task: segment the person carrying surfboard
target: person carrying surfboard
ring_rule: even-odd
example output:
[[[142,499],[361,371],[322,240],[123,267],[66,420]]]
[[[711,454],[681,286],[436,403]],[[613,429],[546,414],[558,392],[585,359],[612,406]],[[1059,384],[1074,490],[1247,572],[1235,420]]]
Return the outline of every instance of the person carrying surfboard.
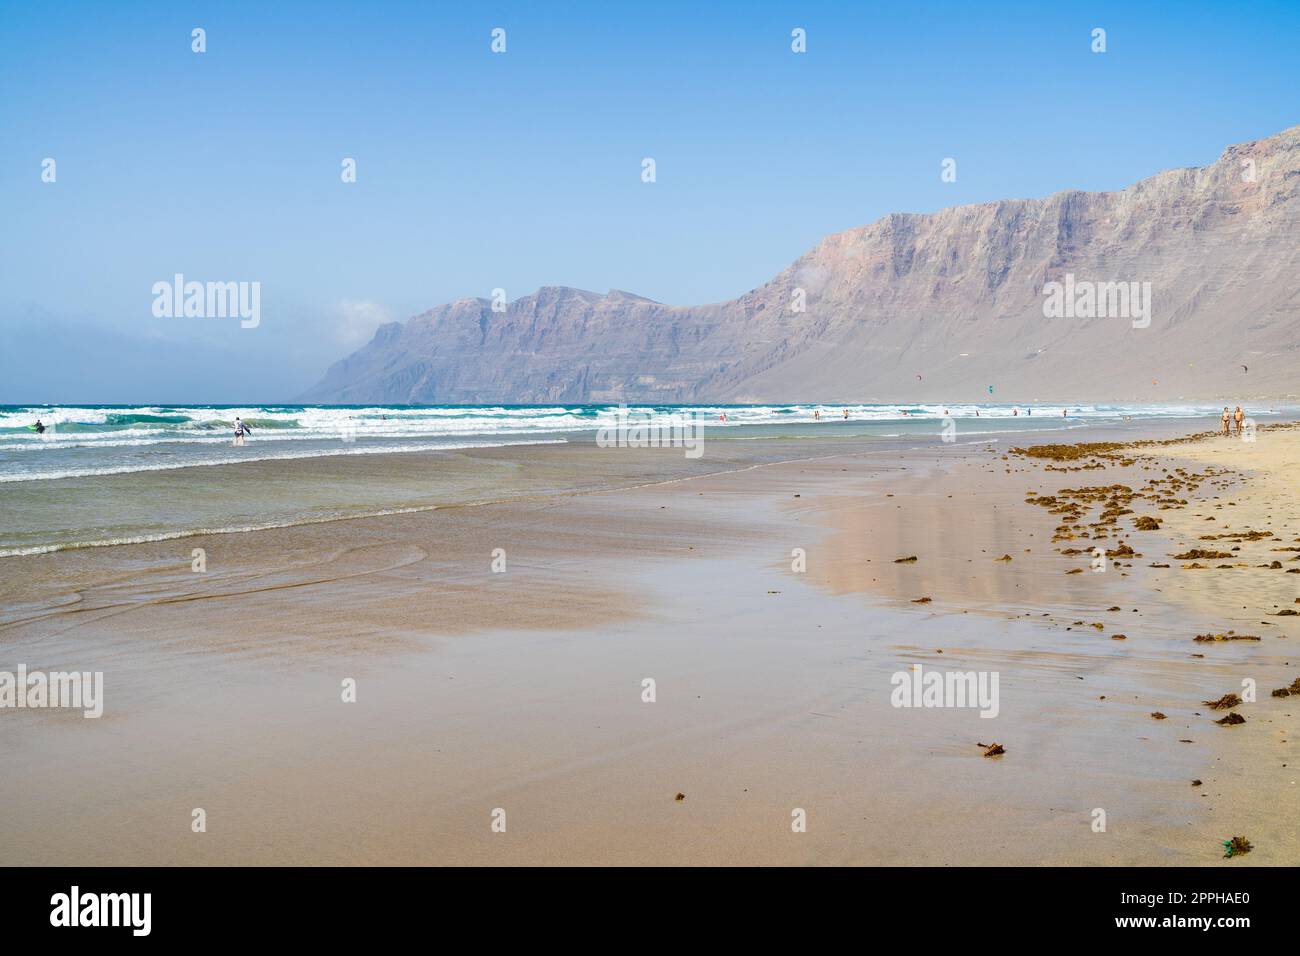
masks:
[[[32,427],[38,434],[42,434],[46,430],[43,424],[39,418]]]
[[[238,416],[235,421],[234,432],[234,445],[242,447],[245,443],[245,438],[246,434],[251,434],[251,428],[245,423]]]

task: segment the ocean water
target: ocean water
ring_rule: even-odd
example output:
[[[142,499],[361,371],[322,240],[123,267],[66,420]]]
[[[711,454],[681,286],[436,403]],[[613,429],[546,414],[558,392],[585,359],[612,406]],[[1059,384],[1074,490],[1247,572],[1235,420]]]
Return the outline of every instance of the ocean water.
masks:
[[[655,454],[621,455],[595,446],[598,429],[618,422],[619,405],[494,406],[0,406],[0,559],[67,549],[171,539],[202,533],[226,533],[495,500],[515,495],[587,490],[728,469],[779,455],[783,440],[825,443],[935,443],[950,416],[958,443],[996,441],[1040,433],[1039,440],[1086,440],[1089,430],[1155,420],[1186,424],[1186,431],[1216,426],[1219,408],[1184,404],[1047,406],[982,405],[785,405],[629,406],[631,419],[667,423],[688,417],[702,424],[702,454],[693,462],[676,449],[654,449]],[[581,456],[538,457],[535,445],[586,445]],[[233,423],[238,416],[253,429],[244,446],[233,445]],[[1258,422],[1276,417],[1266,410],[1249,410]],[[43,434],[30,429],[38,419],[47,427]]]
[[[616,422],[617,405],[559,405],[553,406],[0,406],[0,482],[20,482],[323,456],[407,453],[531,443],[593,440],[597,428]],[[1107,421],[1154,418],[1215,419],[1216,408],[1181,405],[1042,407],[1002,405],[751,405],[749,406],[629,406],[629,413],[662,421],[698,412],[708,439],[771,437],[815,437],[830,424],[877,436],[936,433],[946,415],[961,423],[964,435],[1083,427]],[[244,447],[232,447],[233,425],[237,416],[253,430]],[[47,427],[43,434],[30,429],[38,419]]]

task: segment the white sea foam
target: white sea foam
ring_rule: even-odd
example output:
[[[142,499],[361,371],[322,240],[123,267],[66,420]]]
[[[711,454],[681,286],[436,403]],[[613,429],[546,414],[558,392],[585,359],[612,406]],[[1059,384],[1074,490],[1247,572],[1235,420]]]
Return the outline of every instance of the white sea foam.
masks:
[[[438,505],[427,505],[369,511],[314,518],[306,518],[223,527],[198,528],[97,540],[58,543],[0,549],[0,558],[43,554],[61,551],[158,542],[200,536],[233,534],[328,523],[345,520],[424,512],[438,509]]]
[[[512,442],[489,442],[392,445],[368,447],[353,447],[272,454],[208,459],[193,459],[188,461],[146,464],[128,464],[98,468],[69,469],[46,472],[27,472],[0,474],[0,483],[115,475],[142,472],[174,470],[191,467],[246,464],[251,462],[397,453],[402,452],[422,452],[535,445],[564,444],[566,439],[549,439]]]

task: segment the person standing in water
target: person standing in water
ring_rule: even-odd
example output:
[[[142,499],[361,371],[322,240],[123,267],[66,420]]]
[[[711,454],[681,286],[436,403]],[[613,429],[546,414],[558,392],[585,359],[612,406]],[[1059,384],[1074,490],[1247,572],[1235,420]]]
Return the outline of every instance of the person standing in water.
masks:
[[[46,430],[45,427],[40,419],[38,419],[33,427],[38,434],[42,434]]]
[[[251,428],[238,417],[235,419],[234,434],[234,446],[241,446],[245,445],[245,438],[246,434],[251,434]]]

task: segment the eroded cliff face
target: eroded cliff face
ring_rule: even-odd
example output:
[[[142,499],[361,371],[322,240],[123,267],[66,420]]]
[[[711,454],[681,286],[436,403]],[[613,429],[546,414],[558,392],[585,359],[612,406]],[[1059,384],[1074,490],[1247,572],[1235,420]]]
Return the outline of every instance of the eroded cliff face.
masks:
[[[669,306],[615,290],[606,295],[547,286],[495,313],[486,299],[461,299],[380,329],[368,345],[336,364],[303,400],[315,402],[721,402],[979,400],[1023,401],[1281,397],[1300,394],[1300,126],[1272,137],[1230,148],[1209,167],[1166,171],[1115,193],[1063,192],[1050,197],[949,208],[931,215],[891,214],[870,225],[830,236],[768,283],[730,302],[694,307]],[[1092,314],[1081,297],[1067,316],[1044,317],[1044,288],[1070,275],[1075,298],[1087,283],[1137,283],[1127,314]],[[1149,315],[1135,308],[1149,288]]]

